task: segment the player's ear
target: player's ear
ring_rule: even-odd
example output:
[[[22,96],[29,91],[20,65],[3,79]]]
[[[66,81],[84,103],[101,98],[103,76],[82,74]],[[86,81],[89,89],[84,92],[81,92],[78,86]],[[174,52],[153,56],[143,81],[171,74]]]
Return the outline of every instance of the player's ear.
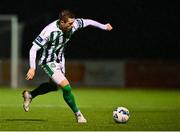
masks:
[[[64,24],[65,22],[62,20],[60,20],[60,24]]]

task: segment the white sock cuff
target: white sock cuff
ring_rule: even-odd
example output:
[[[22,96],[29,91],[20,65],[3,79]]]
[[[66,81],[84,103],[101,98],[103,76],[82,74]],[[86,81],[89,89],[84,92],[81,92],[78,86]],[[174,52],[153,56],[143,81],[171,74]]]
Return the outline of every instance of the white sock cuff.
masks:
[[[78,112],[74,113],[78,116],[79,115],[81,115],[81,111],[79,109]]]

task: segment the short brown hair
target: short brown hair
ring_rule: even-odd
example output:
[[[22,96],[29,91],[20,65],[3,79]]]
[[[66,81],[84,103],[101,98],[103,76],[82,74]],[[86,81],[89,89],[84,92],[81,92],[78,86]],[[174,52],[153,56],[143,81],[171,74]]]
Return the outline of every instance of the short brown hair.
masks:
[[[61,20],[65,22],[67,22],[68,18],[75,18],[75,15],[72,11],[66,9],[62,10],[59,14],[59,20]]]

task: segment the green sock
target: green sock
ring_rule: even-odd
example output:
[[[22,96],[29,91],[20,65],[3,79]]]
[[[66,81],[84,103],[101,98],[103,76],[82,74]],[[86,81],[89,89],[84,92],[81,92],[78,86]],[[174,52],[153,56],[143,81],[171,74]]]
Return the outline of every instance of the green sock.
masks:
[[[63,93],[63,97],[66,103],[67,103],[74,113],[78,112],[78,108],[77,108],[73,94],[71,92],[71,87],[69,84],[65,86],[62,88]]]

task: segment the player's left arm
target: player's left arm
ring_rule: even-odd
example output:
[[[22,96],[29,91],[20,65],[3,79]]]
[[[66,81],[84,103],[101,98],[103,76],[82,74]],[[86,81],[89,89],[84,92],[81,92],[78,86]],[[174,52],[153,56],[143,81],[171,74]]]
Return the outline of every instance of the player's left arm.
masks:
[[[84,28],[88,26],[91,26],[102,29],[103,30],[111,31],[113,28],[111,24],[110,23],[104,24],[101,23],[91,19],[85,19],[79,18],[75,20],[74,24],[75,30],[76,30],[80,28]]]
[[[84,27],[91,26],[102,29],[103,30],[111,31],[113,28],[111,24],[110,23],[104,24],[101,23],[91,19],[82,19],[83,21],[83,25]]]

